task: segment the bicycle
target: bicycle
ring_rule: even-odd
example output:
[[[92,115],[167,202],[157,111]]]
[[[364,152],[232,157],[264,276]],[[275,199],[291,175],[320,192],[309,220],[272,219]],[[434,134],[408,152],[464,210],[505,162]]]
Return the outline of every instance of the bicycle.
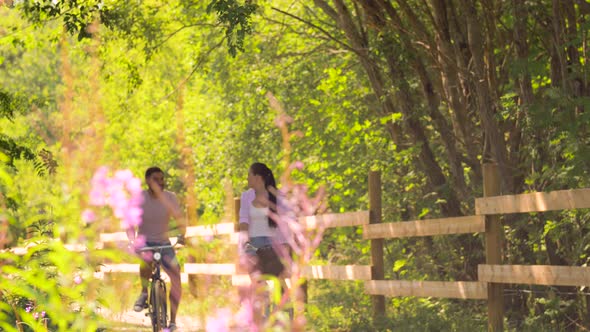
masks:
[[[165,282],[162,278],[161,274],[162,256],[162,251],[165,249],[173,249],[177,246],[176,245],[151,246],[138,249],[137,253],[151,251],[153,254],[152,274],[149,280],[149,291],[147,305],[148,313],[147,311],[146,316],[150,316],[154,332],[159,332],[166,328],[168,323],[168,302],[166,286]]]
[[[281,259],[275,251],[273,247],[269,245],[260,247],[255,246],[248,241],[244,246],[245,250],[255,254],[257,257],[255,267],[262,275],[259,281],[264,282],[260,285],[266,285],[263,289],[257,288],[258,289],[254,292],[261,296],[264,303],[261,308],[261,317],[268,318],[271,313],[275,311],[282,295],[286,288],[285,280],[280,280],[280,274],[284,271],[285,267]],[[258,293],[262,290],[262,294]]]
[[[272,275],[278,278],[285,268],[285,267],[280,258],[271,245],[261,247],[257,247],[253,245],[248,241],[244,246],[245,250],[255,253],[258,258],[257,262],[256,267],[262,274],[267,275]]]

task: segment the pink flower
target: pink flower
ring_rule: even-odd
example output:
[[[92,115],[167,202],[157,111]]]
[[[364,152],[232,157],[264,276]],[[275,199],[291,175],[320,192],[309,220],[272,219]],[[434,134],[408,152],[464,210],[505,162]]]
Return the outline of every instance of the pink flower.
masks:
[[[123,188],[120,183],[113,182],[110,186],[108,191],[109,198],[108,202],[112,207],[117,206],[123,206],[127,204],[127,194],[123,189]]]
[[[138,226],[141,222],[143,195],[142,196],[141,181],[137,178],[135,178],[130,170],[119,170],[115,172],[114,177],[108,178],[108,168],[104,167],[100,167],[93,176],[92,181],[92,187],[89,194],[89,204],[96,206],[109,206],[112,210],[114,216],[121,220],[122,227],[125,229]],[[83,215],[83,220],[94,220],[94,216],[85,211]]]
[[[137,250],[145,247],[146,245],[146,241],[145,236],[141,235],[137,235],[139,236],[133,241],[133,244],[128,246],[127,248],[128,252],[133,254],[137,254]],[[138,254],[141,255],[139,256],[143,255],[143,252]]]
[[[217,315],[214,317],[209,317],[207,320],[206,331],[217,332],[229,332],[229,322],[228,317],[230,317],[233,315],[229,309],[222,309],[217,311]]]
[[[120,181],[120,182],[125,183],[134,178],[133,173],[129,170],[120,170],[115,172],[115,178]]]
[[[90,191],[89,196],[89,203],[92,205],[97,206],[101,206],[105,204],[106,203],[105,198],[104,191],[103,193],[102,188],[94,188]]]
[[[152,262],[153,258],[153,252],[149,251],[142,251],[140,254],[141,258],[145,261],[149,263],[150,262]]]
[[[146,246],[146,241],[145,236],[141,235],[138,235],[134,242],[134,249],[138,249],[142,248]]]
[[[285,127],[286,127],[286,125],[291,123],[293,122],[293,118],[285,114],[279,114],[275,119],[275,125],[280,128]]]
[[[126,229],[130,227],[138,227],[142,220],[141,217],[143,213],[143,210],[139,207],[131,206],[124,210],[123,215],[122,226],[125,230]]]
[[[92,181],[91,179],[92,188],[90,192],[90,204],[92,205],[101,206],[105,204],[105,191],[107,190],[108,182],[108,168],[103,166],[98,169],[93,176]]]
[[[136,194],[132,195],[128,201],[128,204],[135,206],[141,206],[141,205],[143,202],[143,196],[140,191],[138,194]]]
[[[73,280],[73,282],[77,285],[81,284],[83,280],[81,276],[80,275],[76,275]]]
[[[87,209],[83,211],[82,216],[82,220],[87,223],[89,223],[93,222],[96,218],[95,212],[94,211],[90,209]]]
[[[130,192],[132,197],[134,197],[140,194],[141,194],[142,189],[140,180],[136,178],[131,178],[126,182],[126,186],[129,191]]]

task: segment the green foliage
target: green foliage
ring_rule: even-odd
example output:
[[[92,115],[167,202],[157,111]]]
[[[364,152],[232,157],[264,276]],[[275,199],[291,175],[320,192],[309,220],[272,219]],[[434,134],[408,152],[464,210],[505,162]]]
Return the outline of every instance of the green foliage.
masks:
[[[326,186],[328,213],[368,209],[367,178],[369,170],[381,170],[383,185],[383,217],[386,222],[442,217],[441,205],[460,187],[460,213],[472,215],[474,198],[482,195],[480,163],[490,147],[503,146],[508,155],[510,179],[505,181],[514,193],[588,187],[589,153],[587,71],[581,55],[588,25],[582,14],[561,18],[570,30],[556,46],[554,12],[555,1],[513,2],[489,9],[477,2],[473,10],[481,21],[486,59],[477,59],[466,38],[467,8],[457,6],[440,13],[454,16],[456,26],[438,32],[432,7],[410,0],[398,19],[381,19],[393,11],[375,11],[365,2],[342,2],[342,10],[330,11],[331,2],[251,1],[108,1],[20,1],[15,8],[1,7],[0,66],[0,150],[6,157],[0,165],[0,191],[5,198],[2,214],[8,216],[11,245],[23,245],[30,234],[47,247],[35,259],[11,257],[21,266],[29,264],[43,270],[39,276],[33,268],[18,275],[23,294],[9,295],[1,310],[13,321],[18,313],[7,302],[21,306],[31,300],[54,317],[63,313],[49,305],[56,289],[68,293],[59,281],[34,292],[38,278],[71,273],[51,256],[63,254],[84,269],[92,265],[47,242],[65,233],[77,239],[83,226],[77,222],[91,169],[96,163],[130,169],[140,178],[147,166],[160,165],[169,175],[170,187],[184,198],[195,192],[199,222],[207,224],[223,220],[227,201],[245,189],[248,164],[258,160],[269,164],[278,176],[286,169],[285,156],[306,166],[292,175],[314,191]],[[483,310],[479,303],[412,299],[391,299],[393,310],[380,326],[368,322],[370,303],[359,285],[334,288],[315,283],[319,290],[307,311],[316,330],[361,330],[368,325],[377,330],[482,330]],[[511,218],[507,230],[507,262],[524,264],[564,263],[581,266],[588,264],[587,211],[578,211]],[[463,280],[473,278],[473,267],[482,260],[482,238],[472,235],[385,241],[385,277],[418,280]],[[508,315],[511,329],[541,329],[548,324],[562,325],[570,311],[584,312],[584,302],[543,296],[521,298]],[[313,263],[368,264],[370,250],[359,229],[328,230]],[[283,137],[275,122],[280,112],[269,104],[267,94],[272,92],[289,118],[291,151],[285,151]],[[228,253],[215,242],[201,245],[200,259],[222,258]],[[432,183],[422,147],[431,147],[432,160],[441,171],[442,183]],[[523,18],[528,52],[516,55],[515,27]],[[480,108],[490,104],[492,125],[486,124]],[[344,15],[350,13],[355,31],[345,31]],[[215,306],[214,300],[208,299],[199,310],[202,315]],[[517,3],[523,6],[527,17],[514,16]],[[487,82],[490,94],[483,96],[478,82]],[[459,53],[442,54],[446,42]],[[444,139],[450,137],[457,154],[452,154]],[[523,95],[522,83],[530,83],[530,96]],[[424,141],[417,141],[417,128],[422,130]],[[33,318],[23,314],[29,324],[39,324]],[[452,163],[457,161],[459,174],[453,174]],[[491,134],[497,134],[499,141],[490,144]],[[66,174],[73,170],[80,171],[70,179]],[[476,59],[491,67],[479,68]],[[98,19],[102,25],[88,29]],[[228,51],[219,47],[226,40]],[[490,77],[477,77],[478,70]],[[228,193],[222,184],[231,183]]]
[[[53,331],[79,330],[94,331],[101,324],[100,317],[96,315],[96,309],[100,306],[96,300],[98,281],[94,279],[94,254],[72,251],[65,247],[64,243],[56,240],[56,234],[87,238],[89,247],[93,246],[95,239],[91,238],[95,230],[80,229],[79,224],[70,222],[79,216],[79,202],[58,190],[64,188],[52,188],[47,179],[38,175],[29,161],[19,161],[15,165],[19,171],[10,178],[0,177],[0,188],[3,195],[0,201],[0,220],[3,226],[3,246],[29,248],[25,253],[14,253],[10,251],[1,251],[0,258],[5,262],[11,262],[0,267],[0,293],[5,304],[1,309],[5,324],[4,329],[8,331],[15,331],[17,323],[28,331],[36,331],[46,326]],[[10,206],[4,205],[5,199],[15,203]],[[0,172],[7,172],[2,163]]]
[[[445,300],[410,298],[392,298],[387,300],[388,313],[385,317],[372,321],[371,298],[363,294],[363,283],[356,283],[342,282],[337,284],[333,281],[310,281],[309,290],[309,300],[306,308],[311,327],[316,331],[449,331],[479,331],[485,329],[486,323],[485,306],[482,302],[466,310],[459,309],[454,300]]]
[[[32,160],[36,157],[29,148],[18,145],[14,140],[0,133],[0,149],[10,157],[10,161],[8,163],[12,165],[15,159],[23,158],[28,160]]]
[[[252,32],[251,21],[251,17],[258,7],[256,4],[249,0],[244,1],[238,0],[212,0],[207,7],[208,12],[216,11],[219,20],[224,26],[229,53],[235,57],[238,51],[244,51],[244,38]]]
[[[36,170],[39,174],[43,174],[48,171],[52,171],[55,166],[55,162],[50,154],[47,150],[43,150],[38,156],[29,148],[11,137],[0,131],[0,152],[4,154],[8,159],[4,161],[9,166],[14,167],[15,160],[22,159],[34,162]],[[0,91],[0,121],[11,123],[15,120],[15,114],[24,112],[28,105],[24,98]]]
[[[41,26],[43,23],[56,18],[61,18],[65,29],[70,33],[78,35],[78,40],[89,37],[90,35],[87,29],[94,19],[95,15],[101,8],[100,2],[83,0],[84,1],[73,0],[68,1],[23,1],[19,3],[19,7],[24,15],[31,21]]]
[[[13,120],[15,112],[19,111],[24,109],[24,98],[16,96],[4,91],[0,91],[0,118],[5,118],[9,120]]]

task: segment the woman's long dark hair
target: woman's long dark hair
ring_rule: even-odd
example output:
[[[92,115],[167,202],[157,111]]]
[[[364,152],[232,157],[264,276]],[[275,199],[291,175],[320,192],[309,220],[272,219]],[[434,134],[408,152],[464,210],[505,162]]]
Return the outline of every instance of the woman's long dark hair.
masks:
[[[273,192],[276,188],[276,182],[272,170],[266,165],[262,163],[256,162],[251,165],[250,168],[251,172],[255,175],[259,175],[263,177],[265,187],[268,192],[270,204],[269,209],[276,214],[277,212],[276,208],[277,204],[277,200],[276,196]],[[268,222],[270,227],[277,227],[276,223],[270,215],[268,217]]]

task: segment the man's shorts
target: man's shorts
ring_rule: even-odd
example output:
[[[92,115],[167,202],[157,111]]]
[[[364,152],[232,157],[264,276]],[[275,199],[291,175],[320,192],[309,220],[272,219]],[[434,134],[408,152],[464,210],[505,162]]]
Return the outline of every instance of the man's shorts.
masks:
[[[170,269],[174,267],[179,267],[179,263],[176,257],[174,248],[165,248],[160,250],[162,257],[161,262],[165,269]],[[146,247],[161,246],[168,246],[172,244],[169,241],[163,242],[154,242],[148,241],[146,243]]]

